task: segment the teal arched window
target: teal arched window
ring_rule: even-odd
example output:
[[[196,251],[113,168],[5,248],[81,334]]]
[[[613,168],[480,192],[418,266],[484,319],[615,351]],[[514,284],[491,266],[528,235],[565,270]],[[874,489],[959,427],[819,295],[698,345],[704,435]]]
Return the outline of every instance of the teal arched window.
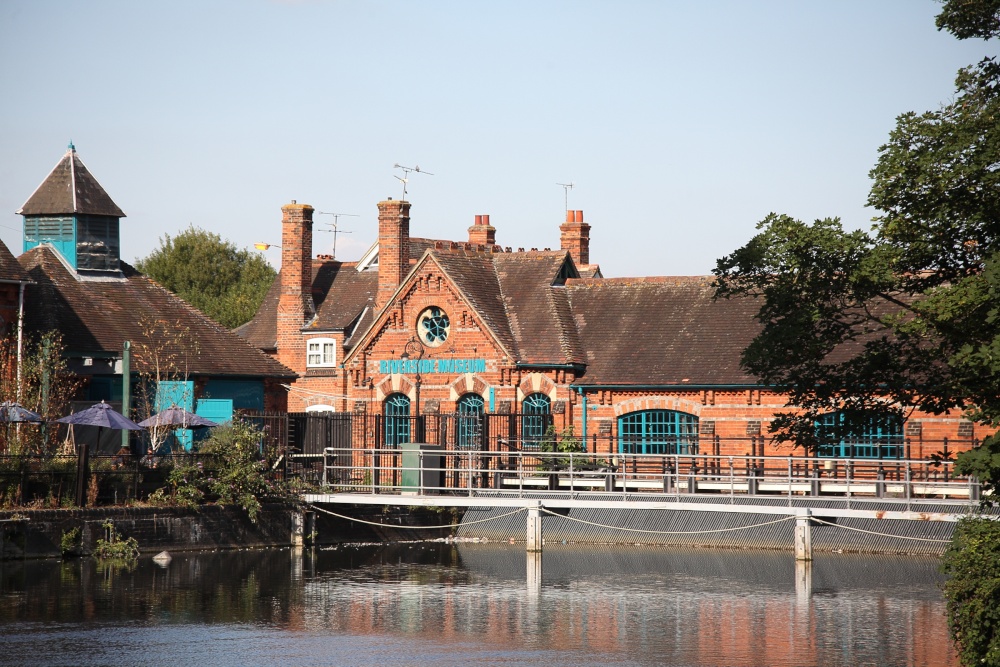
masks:
[[[823,415],[817,423],[817,438],[820,443],[816,453],[821,457],[847,458],[896,459],[904,457],[904,440],[902,419],[895,417],[873,418],[862,426],[859,433],[846,431],[843,426],[844,418],[840,412]]]
[[[397,447],[401,444],[410,441],[410,400],[405,394],[396,393],[387,397],[384,403],[385,419],[385,447]]]
[[[686,455],[698,453],[699,420],[696,415],[670,410],[655,409],[633,412],[618,417],[618,448],[620,453],[654,454],[675,454]]]
[[[543,438],[547,429],[552,422],[551,415],[551,400],[547,395],[540,393],[534,393],[526,396],[522,403],[522,448],[527,449],[537,449],[539,443]]]
[[[483,397],[474,393],[467,393],[460,397],[456,405],[457,433],[457,445],[459,449],[480,449],[482,444],[482,429],[485,404]]]

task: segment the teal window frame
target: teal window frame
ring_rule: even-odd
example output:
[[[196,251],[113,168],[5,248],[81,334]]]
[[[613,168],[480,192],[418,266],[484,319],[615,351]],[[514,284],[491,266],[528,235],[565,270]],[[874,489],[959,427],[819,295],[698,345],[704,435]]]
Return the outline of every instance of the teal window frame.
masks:
[[[898,418],[875,420],[866,425],[860,434],[838,433],[844,418],[842,413],[834,412],[822,416],[816,423],[816,433],[819,444],[817,448],[817,456],[824,458],[882,459],[903,459],[905,454],[905,444],[903,420]]]
[[[456,404],[457,434],[457,449],[482,449],[482,426],[485,409],[485,401],[483,397],[474,393],[467,393],[460,397]]]
[[[679,411],[660,409],[653,409],[631,412],[618,417],[618,453],[674,455],[697,455],[699,446],[699,416]]]
[[[547,417],[551,416],[551,400],[548,395],[541,393],[532,393],[525,397],[522,402],[521,432],[522,444],[522,449],[537,449],[551,420]]]
[[[384,402],[385,430],[385,447],[397,447],[404,443],[410,442],[410,430],[411,426],[410,413],[411,400],[403,393],[395,393],[388,396]]]

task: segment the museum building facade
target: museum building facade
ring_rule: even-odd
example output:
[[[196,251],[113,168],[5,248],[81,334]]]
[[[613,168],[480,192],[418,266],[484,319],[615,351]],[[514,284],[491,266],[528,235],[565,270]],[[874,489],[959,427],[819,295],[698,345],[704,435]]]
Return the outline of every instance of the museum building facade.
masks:
[[[288,396],[289,411],[346,413],[375,417],[355,444],[394,446],[407,441],[436,442],[451,448],[528,451],[556,438],[579,439],[587,452],[611,453],[753,455],[790,455],[789,447],[773,445],[767,436],[769,423],[786,405],[786,395],[759,384],[740,367],[740,354],[760,329],[754,317],[760,304],[750,299],[714,299],[713,276],[605,278],[590,257],[590,228],[581,211],[567,210],[558,250],[501,247],[488,215],[476,215],[466,240],[459,242],[410,237],[410,202],[388,199],[378,203],[378,240],[360,259],[346,263],[325,255],[311,257],[313,207],[295,202],[282,207],[282,263],[280,273],[255,318],[236,332],[298,374]],[[935,415],[912,412],[905,423],[885,423],[830,444],[821,455],[848,458],[925,458],[942,450],[959,451],[975,445],[976,427],[957,414]]]

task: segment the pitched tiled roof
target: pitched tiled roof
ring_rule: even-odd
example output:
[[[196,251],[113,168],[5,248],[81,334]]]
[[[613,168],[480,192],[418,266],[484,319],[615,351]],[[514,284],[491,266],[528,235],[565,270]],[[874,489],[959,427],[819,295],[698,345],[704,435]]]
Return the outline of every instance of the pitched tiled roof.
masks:
[[[499,343],[511,354],[516,354],[516,342],[509,325],[499,284],[492,260],[492,256],[486,253],[455,248],[433,250],[430,256],[451,280],[462,295],[467,299],[477,315],[496,337]]]
[[[24,216],[44,215],[84,214],[110,216],[121,218],[126,216],[96,180],[76,154],[75,149],[71,148],[65,155],[17,213]]]
[[[587,363],[586,373],[577,383],[584,385],[731,385],[752,386],[756,381],[739,367],[740,354],[760,329],[754,318],[760,304],[750,299],[714,300],[713,277],[671,277],[662,278],[569,280],[566,287]]]
[[[0,240],[0,280],[5,281],[28,282],[31,280],[27,273],[21,266],[13,255],[4,243]]]
[[[354,263],[343,263],[336,261],[313,261],[314,278],[312,288],[313,297],[317,312],[317,316],[310,328],[321,330],[337,330],[349,328],[365,307],[373,301],[378,288],[378,274],[374,272],[358,272]]]
[[[313,263],[312,293],[318,316],[308,327],[319,331],[346,330],[357,325],[356,321],[377,292],[378,273],[374,271],[358,272],[354,263],[343,263],[332,260],[327,261],[316,259]],[[277,308],[280,295],[281,276],[279,272],[254,318],[234,331],[252,345],[263,350],[274,350],[277,344]]]
[[[294,372],[246,342],[125,263],[121,263],[122,279],[78,279],[62,262],[51,248],[43,245],[35,248],[20,257],[19,262],[36,284],[27,286],[26,295],[25,325],[28,331],[60,330],[68,352],[74,355],[120,355],[125,340],[132,341],[135,370],[143,370],[141,343],[166,345],[167,353],[181,351],[168,334],[150,333],[148,322],[165,323],[179,331],[186,329],[197,343],[198,352],[187,359],[190,374],[288,378],[296,377]]]
[[[566,251],[530,251],[532,252],[502,253],[493,255],[507,315],[517,347],[517,360],[521,363],[538,363],[567,364],[583,361],[563,287],[555,285],[567,258]]]

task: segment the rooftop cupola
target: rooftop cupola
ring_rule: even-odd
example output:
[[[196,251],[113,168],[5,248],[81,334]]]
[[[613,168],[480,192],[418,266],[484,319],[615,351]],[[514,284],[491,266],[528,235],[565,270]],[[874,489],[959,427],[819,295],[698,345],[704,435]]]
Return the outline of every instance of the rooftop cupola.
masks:
[[[126,216],[91,174],[78,156],[74,145],[70,142],[67,152],[47,177],[17,212],[24,217],[23,236],[23,248],[25,252],[43,243],[51,244],[73,268],[80,272],[115,272],[119,270],[120,252],[119,219]]]

